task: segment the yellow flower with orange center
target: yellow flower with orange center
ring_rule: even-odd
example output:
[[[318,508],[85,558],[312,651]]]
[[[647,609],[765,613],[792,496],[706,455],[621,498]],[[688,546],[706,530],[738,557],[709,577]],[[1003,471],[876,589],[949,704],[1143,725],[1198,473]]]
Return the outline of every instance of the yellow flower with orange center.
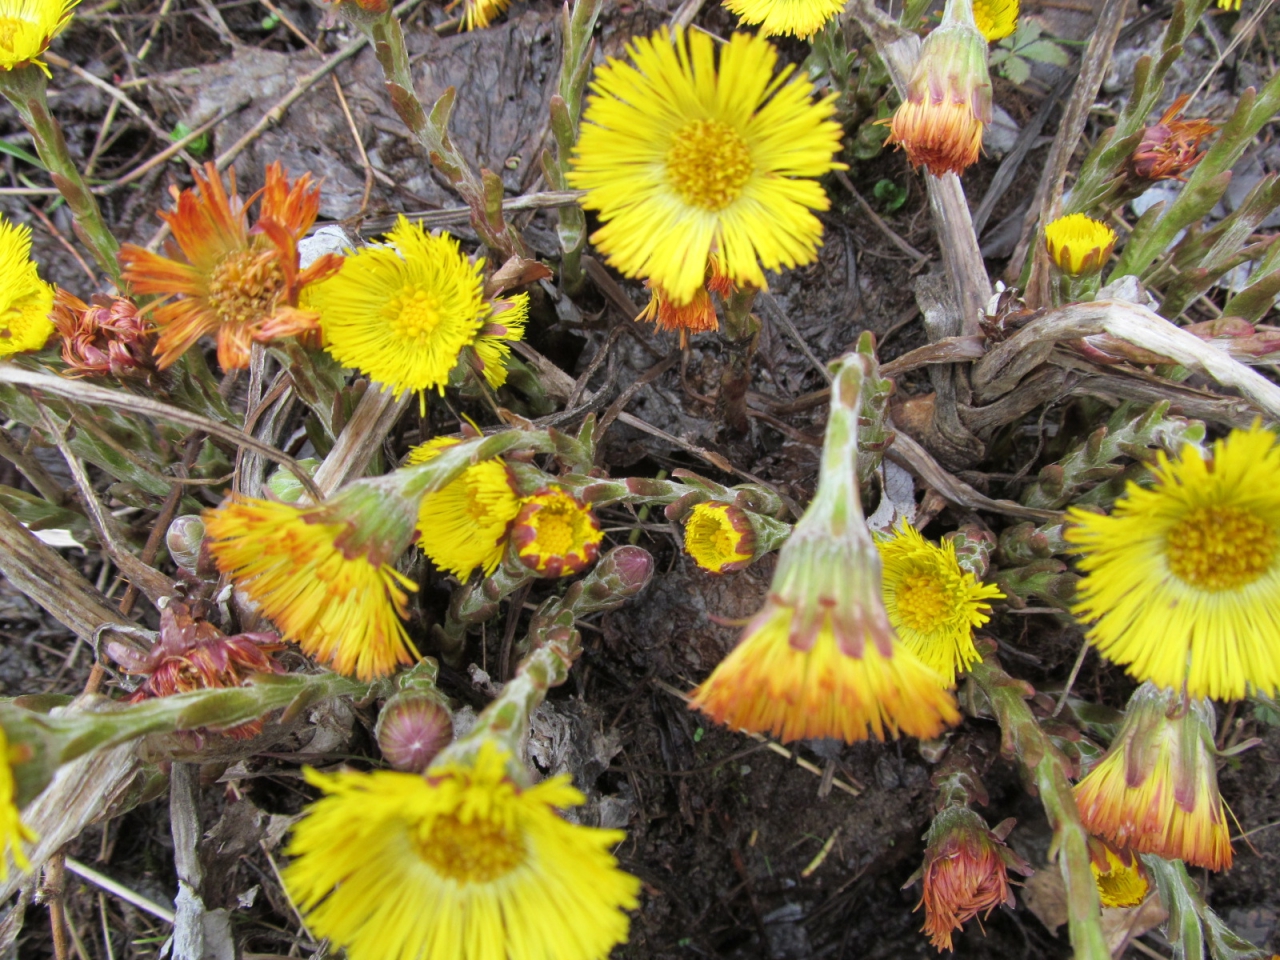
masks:
[[[987,63],[987,43],[970,16],[965,18],[965,4],[948,4],[944,20],[926,39],[907,88],[907,98],[898,108],[889,122],[891,132],[885,143],[901,146],[914,167],[925,166],[935,177],[950,172],[960,174],[979,158],[984,127],[992,121],[991,86]]]
[[[7,881],[9,855],[23,872],[31,870],[31,864],[22,848],[22,843],[34,843],[39,839],[38,835],[22,821],[21,814],[16,802],[16,786],[12,766],[17,758],[18,750],[10,745],[4,730],[0,727],[0,881]]]
[[[41,349],[55,330],[49,315],[54,305],[54,288],[39,278],[37,266],[31,258],[31,230],[24,224],[15,225],[0,216],[0,358],[23,352]]]
[[[845,8],[842,0],[722,0],[726,9],[738,16],[742,25],[758,25],[760,34],[764,36],[789,35],[804,39],[810,39]]]
[[[410,543],[415,504],[400,504],[394,495],[380,496],[377,481],[364,481],[362,485],[351,484],[332,500],[321,506],[299,506],[240,496],[205,514],[208,547],[218,567],[278,626],[285,640],[297,642],[306,653],[343,674],[366,680],[391,674],[398,664],[410,664],[418,657],[401,621],[407,617],[408,592],[418,587],[391,565]]]
[[[756,534],[743,510],[731,504],[712,502],[696,504],[686,522],[684,543],[685,549],[698,565],[712,573],[719,574],[742,569],[754,558]]]
[[[285,885],[315,934],[327,938],[354,960],[401,958],[489,960],[601,960],[629,934],[627,911],[638,906],[639,880],[621,871],[610,849],[626,838],[624,832],[580,826],[564,819],[557,810],[581,805],[585,799],[564,774],[528,787],[511,778],[508,753],[487,739],[469,760],[445,760],[421,775],[384,771],[323,774],[306,767],[305,778],[324,793],[297,824],[288,852],[294,859],[284,870]]]
[[[1129,850],[1119,850],[1100,838],[1089,837],[1090,864],[1102,905],[1111,908],[1126,908],[1141,905],[1149,889],[1149,882],[1140,859]]]
[[[418,545],[437,567],[465,581],[476,567],[480,567],[484,576],[492,574],[501,561],[506,547],[508,531],[523,505],[514,490],[506,465],[500,458],[471,465],[459,476],[439,490],[424,495],[419,506],[417,523]],[[414,448],[406,461],[408,466],[429,463],[440,451],[461,442],[452,438],[435,438]]]
[[[996,42],[1014,33],[1017,26],[1020,10],[1020,0],[973,0],[973,13],[977,27],[988,43]]]
[[[314,336],[318,330],[318,314],[297,306],[301,290],[338,270],[342,257],[327,253],[300,271],[297,243],[309,231],[317,216],[321,192],[306,173],[291,185],[278,161],[267,167],[265,187],[246,202],[238,194],[233,170],[228,193],[214,164],[206,164],[204,173],[193,171],[197,188],[175,192],[175,209],[159,214],[170,227],[184,260],[162,256],[128,243],[119,252],[124,277],[137,295],[156,295],[160,298],[145,308],[160,331],[156,347],[158,366],[170,366],[202,337],[216,333],[219,365],[225,370],[248,367],[252,343],[293,336]],[[248,227],[247,208],[256,197],[260,202],[255,227]]]
[[[19,68],[29,63],[39,67],[48,76],[48,67],[40,59],[53,39],[65,29],[72,17],[72,11],[80,0],[0,0],[0,68],[7,71]]]
[[[551,578],[581,573],[597,559],[603,535],[591,510],[570,494],[558,489],[550,489],[523,500],[510,534],[514,555],[527,567],[541,576]]]
[[[1093,621],[1087,638],[1105,657],[1124,665],[1131,676],[1200,697],[1228,700],[1243,698],[1250,688],[1274,695],[1280,688],[1280,444],[1273,432],[1257,425],[1249,430],[1235,430],[1214,445],[1211,457],[1203,457],[1198,449],[1187,445],[1175,461],[1160,452],[1149,490],[1131,482],[1109,516],[1072,509],[1065,537],[1082,556],[1077,565],[1086,574],[1079,583],[1073,613],[1083,621]]]
[[[652,37],[632,39],[628,49],[631,64],[612,58],[596,72],[569,178],[571,186],[588,191],[582,206],[598,212],[602,225],[590,240],[626,276],[646,278],[676,306],[688,304],[705,284],[708,258],[713,251],[723,260],[725,274],[736,284],[765,287],[764,270],[778,270],[812,262],[822,235],[822,224],[812,212],[829,210],[829,201],[817,177],[845,166],[835,160],[843,131],[833,119],[835,94],[814,103],[812,83],[788,67],[775,76],[778,53],[763,37],[735,33],[718,51],[710,36],[700,31],[664,28]],[[697,315],[702,323],[709,322],[704,308]]]
[[[1228,869],[1233,861],[1228,825],[1216,778],[1213,711],[1208,700],[1195,699],[1184,702],[1181,692],[1164,691],[1147,682],[1132,695],[1123,725],[1106,756],[1073,788],[1082,823],[1089,832],[1136,853],[1150,853],[1213,870]]]
[[[1089,275],[1099,272],[1106,263],[1117,241],[1117,233],[1107,225],[1083,214],[1077,213],[1058,218],[1045,226],[1045,240],[1050,256],[1060,271],[1072,277]]]
[[[955,685],[957,672],[963,672],[980,657],[973,641],[973,629],[989,621],[990,606],[986,601],[1004,596],[997,586],[980,584],[973,574],[963,569],[958,561],[954,544],[948,541],[937,547],[922,537],[911,525],[904,522],[891,536],[876,538],[883,569],[883,596],[889,621],[902,641],[923,663],[942,677],[949,688]]]

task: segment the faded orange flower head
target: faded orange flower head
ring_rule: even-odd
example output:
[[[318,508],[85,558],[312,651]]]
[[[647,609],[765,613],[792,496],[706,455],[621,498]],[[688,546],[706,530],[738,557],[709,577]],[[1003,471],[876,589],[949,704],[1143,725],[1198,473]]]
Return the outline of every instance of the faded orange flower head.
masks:
[[[245,200],[237,194],[234,171],[229,176],[229,193],[213,163],[206,164],[204,172],[193,171],[197,187],[179,192],[173,187],[175,209],[159,214],[171,227],[176,247],[170,244],[169,256],[158,255],[130,243],[120,250],[124,278],[138,295],[157,295],[162,299],[146,308],[160,333],[156,348],[159,367],[170,366],[203,336],[216,334],[219,364],[225,371],[248,366],[251,342],[311,334],[318,329],[319,315],[297,307],[302,288],[337,271],[343,258],[335,254],[323,255],[304,270],[300,270],[297,244],[317,217],[320,192],[307,173],[291,184],[278,161],[267,168],[264,189]],[[249,228],[247,208],[259,200],[256,224]]]
[[[49,316],[62,340],[62,358],[67,367],[67,375],[74,377],[97,376],[112,376],[119,378],[147,376],[156,370],[151,354],[154,337],[150,335],[135,303],[126,298],[95,295],[89,305],[64,289],[58,288],[55,294],[54,306]]]
[[[1190,99],[1189,93],[1178,97],[1157,123],[1144,129],[1141,142],[1129,159],[1129,169],[1137,179],[1153,181],[1172,179],[1184,180],[1183,175],[1197,164],[1207,152],[1200,149],[1201,143],[1218,131],[1218,127],[1205,119],[1177,120]]]

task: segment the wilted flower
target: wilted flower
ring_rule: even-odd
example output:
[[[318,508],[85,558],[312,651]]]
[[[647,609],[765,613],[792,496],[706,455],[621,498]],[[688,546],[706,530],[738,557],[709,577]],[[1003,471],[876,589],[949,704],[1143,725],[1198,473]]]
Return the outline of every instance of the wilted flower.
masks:
[[[717,51],[711,38],[700,31],[664,28],[652,37],[633,39],[629,46],[631,65],[612,58],[596,72],[569,181],[573,187],[586,190],[583,207],[598,211],[602,226],[590,239],[612,264],[627,276],[648,278],[676,307],[689,303],[705,283],[708,258],[713,251],[722,258],[726,275],[736,284],[765,287],[764,269],[777,270],[812,262],[821,238],[823,225],[811,211],[829,209],[829,201],[817,177],[844,166],[833,159],[840,148],[841,128],[833,119],[835,94],[813,103],[813,85],[787,68],[775,77],[778,52],[762,37],[736,33]]]
[[[161,611],[159,639],[149,652],[142,656],[123,643],[110,642],[106,652],[130,674],[147,676],[147,680],[133,695],[130,702],[204,689],[240,687],[257,674],[281,674],[287,671],[271,656],[285,647],[274,633],[247,633],[227,636],[201,616],[195,616],[191,606],[171,598]],[[250,739],[262,731],[262,720],[254,720],[219,732],[237,739]]]
[[[297,642],[305,652],[341,673],[367,680],[392,673],[398,664],[409,664],[417,657],[401,620],[407,617],[408,592],[418,587],[393,567],[413,538],[417,501],[399,490],[399,474],[351,483],[323,504],[299,506],[240,496],[205,514],[208,548],[219,568],[275,622],[286,640]]]
[[[324,791],[297,826],[288,852],[296,859],[284,870],[285,883],[313,933],[346,950],[351,960],[384,960],[388,958],[466,958],[470,960],[601,960],[628,935],[627,909],[637,907],[638,880],[621,871],[609,849],[624,839],[623,832],[579,826],[564,820],[556,810],[581,805],[585,799],[564,774],[528,787],[513,777],[514,762],[506,750],[487,739],[471,757],[438,763],[423,776],[385,771],[324,774],[306,768],[307,780]]]
[[[1129,159],[1129,169],[1139,180],[1154,181],[1184,178],[1184,174],[1198,163],[1206,153],[1200,149],[1201,142],[1216,133],[1219,128],[1205,119],[1181,120],[1177,118],[1190,100],[1190,94],[1184,94],[1176,99],[1157,124],[1145,128],[1139,145]],[[1218,5],[1226,8],[1221,0]],[[1236,10],[1240,1],[1236,0]]]
[[[379,714],[375,734],[381,752],[389,764],[397,770],[421,774],[441,751],[452,742],[454,733],[452,716],[439,695],[414,689],[405,689],[398,692],[388,699]]]
[[[955,545],[949,540],[938,547],[926,540],[909,524],[904,522],[892,535],[876,537],[883,570],[883,596],[889,621],[905,645],[952,688],[958,671],[963,672],[980,657],[972,639],[973,629],[989,621],[990,605],[986,601],[1005,597],[997,586],[980,584],[974,575],[961,567],[957,559]]]
[[[756,534],[745,511],[731,504],[714,502],[696,504],[686,522],[684,543],[685,549],[698,565],[716,575],[745,568],[754,558],[756,546]]]
[[[953,950],[952,936],[967,922],[980,914],[984,917],[1001,904],[1013,906],[1015,902],[1008,881],[1009,868],[1026,876],[1032,873],[1030,866],[1003,842],[1014,822],[1006,821],[992,831],[980,816],[966,806],[949,806],[937,814],[926,835],[927,845],[923,868],[907,882],[909,886],[919,876],[924,880],[921,904],[925,910],[924,932],[929,935],[932,945],[939,950]]]
[[[659,285],[646,280],[646,287],[650,292],[650,301],[635,320],[654,322],[660,330],[679,331],[682,347],[691,333],[710,332],[718,329],[719,323],[711,293],[715,293],[725,300],[733,293],[734,284],[724,271],[722,259],[713,253],[709,259],[705,285],[697,289],[689,300],[682,304],[677,302]]]
[[[1100,271],[1110,256],[1117,239],[1115,231],[1106,224],[1079,213],[1060,217],[1045,226],[1045,239],[1049,254],[1060,271],[1071,277],[1090,275]]]
[[[521,294],[504,301],[489,302],[483,297],[482,260],[472,263],[461,251],[457,240],[446,234],[434,235],[401,215],[383,245],[369,246],[346,258],[339,273],[314,289],[309,301],[320,311],[327,349],[341,364],[354,368],[391,389],[397,397],[407,390],[420,394],[433,389],[441,392],[465,348],[475,345],[478,337],[489,336],[481,356],[486,367],[505,358],[503,341],[522,335],[528,296]],[[490,383],[503,383],[506,374],[485,370]],[[503,333],[484,333],[487,323],[503,327]]]
[[[12,767],[18,759],[16,748],[10,746],[4,729],[0,726],[0,881],[8,881],[8,861],[11,854],[16,865],[23,871],[31,871],[31,865],[22,848],[23,843],[34,843],[39,839],[38,835],[22,821],[21,814],[16,802],[16,787]]]
[[[23,224],[14,224],[0,216],[0,358],[22,352],[40,350],[55,329],[48,315],[53,305],[54,289],[39,278],[36,265],[30,257],[31,229]]]
[[[127,243],[120,250],[124,278],[138,295],[159,295],[161,299],[144,308],[161,332],[156,347],[159,367],[169,367],[204,335],[217,334],[218,362],[224,370],[248,367],[251,343],[315,333],[319,317],[313,312],[298,308],[298,297],[303,288],[331,274],[342,262],[337,254],[324,254],[304,270],[300,270],[297,243],[308,232],[317,215],[321,192],[306,173],[291,184],[278,161],[267,166],[265,187],[246,201],[237,194],[234,170],[229,174],[229,194],[214,163],[206,163],[204,173],[193,169],[196,189],[173,190],[175,210],[159,214],[171,228],[178,248],[165,257]],[[257,198],[260,202],[255,227],[248,228],[247,208]]]
[[[1013,34],[1017,26],[1020,10],[1020,0],[973,0],[973,12],[976,25],[988,43],[995,42]]]
[[[1098,837],[1089,837],[1090,864],[1102,905],[1111,908],[1124,908],[1137,906],[1143,902],[1149,889],[1149,883],[1143,863],[1131,850],[1118,849]]]
[[[541,576],[551,578],[581,573],[596,560],[603,535],[591,510],[566,491],[552,488],[524,499],[511,529],[510,538],[514,555],[527,567]]]
[[[959,174],[979,158],[984,127],[992,120],[991,89],[987,60],[987,42],[967,12],[967,4],[948,3],[942,23],[927,36],[907,88],[907,98],[898,108],[890,122],[891,132],[885,143],[903,147],[912,166],[924,166],[936,177],[949,171]]]
[[[500,458],[469,465],[461,475],[437,491],[425,494],[420,502],[417,521],[418,545],[437,567],[465,581],[476,567],[480,567],[484,576],[490,576],[502,560],[510,527],[522,507],[506,465]],[[416,465],[428,463],[442,450],[462,441],[451,438],[435,438],[412,449],[405,464]]]
[[[845,8],[842,0],[724,0],[723,4],[726,9],[738,16],[742,25],[759,25],[759,33],[764,36],[789,35],[804,39],[810,39]]]
[[[154,338],[150,335],[135,303],[128,298],[93,295],[91,304],[87,304],[64,289],[58,287],[50,318],[62,340],[62,355],[69,376],[112,376],[122,379],[134,376],[148,376],[156,370],[152,354]]]
[[[859,392],[869,358],[851,353],[836,374],[816,496],[781,549],[774,578],[764,606],[746,627],[740,643],[694,693],[691,704],[722,724],[788,739],[837,737],[847,742],[903,734],[932,738],[960,717],[941,679],[894,637],[882,603],[879,558],[861,511],[856,473]]]
[[[73,9],[80,0],[0,0],[0,69],[9,71],[29,63],[37,66],[48,76],[48,67],[39,58],[47,49],[52,39],[64,30],[71,20]]]
[[[1073,789],[1085,829],[1120,847],[1215,870],[1229,869],[1232,858],[1228,825],[1217,783],[1213,737],[1213,709],[1208,700],[1194,699],[1184,703],[1182,693],[1162,690],[1147,682],[1132,695],[1122,727],[1106,756]]]
[[[1197,447],[1185,445],[1176,461],[1159,452],[1150,490],[1131,482],[1109,516],[1072,509],[1065,537],[1083,555],[1078,562],[1085,575],[1078,585],[1074,615],[1092,622],[1087,638],[1105,657],[1124,665],[1133,677],[1196,696],[1228,700],[1243,698],[1250,688],[1272,694],[1280,689],[1280,479],[1280,447],[1275,434],[1259,425],[1249,430],[1236,430],[1214,444],[1212,458],[1205,459]]]

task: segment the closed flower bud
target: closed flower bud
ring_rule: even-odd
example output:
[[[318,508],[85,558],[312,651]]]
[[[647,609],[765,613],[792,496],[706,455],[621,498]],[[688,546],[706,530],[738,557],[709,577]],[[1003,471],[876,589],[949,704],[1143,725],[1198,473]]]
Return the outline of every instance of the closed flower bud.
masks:
[[[185,515],[174,518],[166,534],[166,544],[171,557],[181,569],[196,571],[200,564],[205,532],[205,526],[200,517],[193,515]]]
[[[378,718],[375,733],[380,750],[389,764],[397,770],[412,773],[421,773],[442,749],[452,741],[454,733],[451,714],[438,696],[413,690],[404,690],[388,699]]]

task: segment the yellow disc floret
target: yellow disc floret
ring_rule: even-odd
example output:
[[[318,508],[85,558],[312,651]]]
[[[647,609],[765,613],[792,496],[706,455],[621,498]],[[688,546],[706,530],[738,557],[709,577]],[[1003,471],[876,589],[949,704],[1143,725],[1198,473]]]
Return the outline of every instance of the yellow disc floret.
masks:
[[[710,502],[695,505],[686,524],[684,544],[686,550],[698,565],[711,572],[718,574],[743,568],[754,556],[755,534],[744,512],[731,504]]]
[[[511,540],[515,554],[525,565],[542,576],[550,578],[581,573],[597,558],[603,535],[591,510],[563,490],[551,489],[524,499],[512,529]]]

